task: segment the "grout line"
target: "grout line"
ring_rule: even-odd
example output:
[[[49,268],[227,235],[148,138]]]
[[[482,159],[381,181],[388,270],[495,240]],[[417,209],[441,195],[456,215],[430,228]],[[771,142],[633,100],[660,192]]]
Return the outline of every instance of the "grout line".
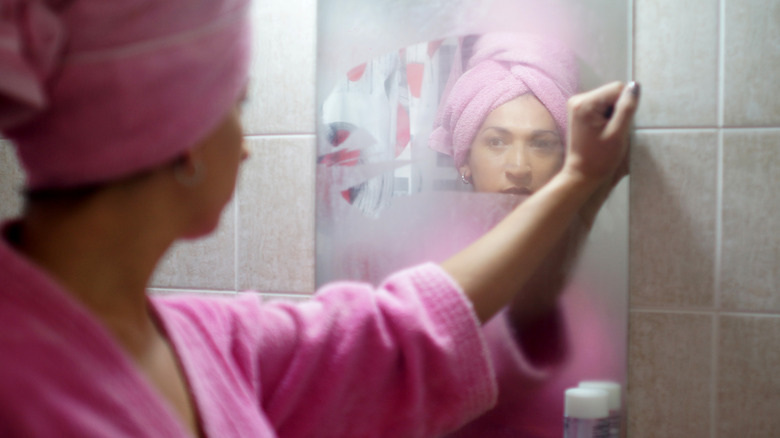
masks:
[[[719,310],[721,311],[714,312],[719,316],[727,316],[732,317],[736,316],[741,317],[761,317],[780,318],[780,313],[773,311],[757,311],[741,310],[725,311]]]
[[[719,329],[719,315],[717,313],[713,315],[712,322],[712,333],[711,346],[712,351],[711,358],[712,374],[710,377],[710,433],[711,438],[717,438],[717,431],[718,387],[718,374],[719,340],[720,336]]]
[[[316,161],[318,154],[317,146],[315,143],[313,151],[309,150],[313,157],[309,161],[310,171],[312,175],[309,190],[312,195],[311,204],[313,219],[312,220],[310,230],[312,242],[312,250],[310,254],[312,262],[312,268],[310,273],[311,285],[311,289],[312,295],[318,288],[316,279],[317,275],[317,248],[319,244],[317,231],[318,227],[318,215],[317,176],[317,165]]]
[[[636,127],[634,131],[652,131],[661,132],[666,131],[670,132],[689,131],[694,130],[698,131],[707,130],[713,130],[720,129],[726,131],[735,131],[737,132],[742,131],[753,132],[760,131],[775,132],[780,131],[780,126],[751,126],[747,125],[743,126],[736,126],[730,125],[716,126],[679,126],[678,127],[666,126],[651,127],[645,126]]]
[[[627,229],[626,237],[627,262],[626,266],[627,270],[625,290],[626,296],[625,308],[628,312],[625,319],[623,344],[625,349],[623,354],[625,361],[623,365],[624,375],[624,385],[623,396],[625,400],[622,404],[625,410],[623,414],[622,436],[627,438],[629,421],[631,414],[631,407],[628,402],[632,369],[632,359],[630,349],[630,331],[632,322],[631,313],[631,262],[632,252],[630,235],[631,223],[631,177],[629,168],[629,174],[627,179],[626,212]],[[629,28],[628,33],[628,77],[630,81],[635,81],[635,43],[636,21],[635,13],[636,5],[636,0],[629,0],[628,5],[628,15],[627,20]],[[632,130],[630,142],[634,145],[636,129]]]
[[[195,289],[188,287],[151,287],[146,290],[153,294],[205,294],[218,295],[231,296],[235,295],[235,291],[229,290],[203,289]]]
[[[746,131],[750,132],[761,131],[766,131],[773,132],[780,131],[780,127],[776,126],[731,126],[725,125],[720,128],[726,131]]]
[[[630,313],[658,314],[675,314],[698,315],[712,315],[717,312],[713,310],[701,309],[687,309],[685,310],[677,308],[634,308],[630,309]]]
[[[713,127],[701,128],[638,128],[634,129],[635,133],[669,134],[694,133],[712,133],[716,132],[719,128]]]
[[[718,40],[718,91],[717,107],[718,124],[721,128],[725,126],[725,37],[726,39],[725,31],[726,13],[725,0],[719,0],[719,17]]]
[[[722,288],[721,281],[723,234],[722,230],[723,220],[724,156],[725,102],[725,44],[726,0],[718,0],[718,78],[717,100],[718,134],[716,170],[716,196],[715,229],[714,292],[713,303],[716,311],[713,316],[712,321],[711,361],[712,371],[710,378],[710,438],[717,438],[717,412],[719,403],[717,391],[718,387],[719,327]]]
[[[635,131],[645,131],[668,132],[693,131],[712,131],[719,128],[716,126],[710,126],[702,125],[700,126],[660,126],[656,127],[640,126],[636,127]]]
[[[711,358],[712,374],[710,378],[710,438],[717,438],[717,432],[718,384],[719,330],[719,320],[722,313],[721,308],[722,278],[721,272],[722,268],[723,227],[723,182],[724,162],[723,146],[724,130],[718,129],[716,176],[715,241],[714,273],[714,290],[713,305],[715,310],[713,314],[712,341],[712,354]]]
[[[634,12],[635,8],[635,0],[628,2],[628,15],[627,19],[628,27],[628,60],[629,60],[627,68],[628,68],[627,77],[631,80],[635,80],[634,75],[634,69],[635,71],[634,62],[635,62],[634,55],[635,50],[634,45],[634,34],[636,26],[636,21]]]
[[[287,292],[289,293],[269,292],[260,292],[260,295],[266,298],[286,298],[300,300],[312,298],[313,294]]]
[[[776,311],[733,310],[727,311],[712,309],[699,309],[693,308],[689,309],[667,308],[656,307],[656,308],[631,308],[629,312],[636,313],[659,314],[677,314],[700,315],[713,315],[735,317],[755,317],[780,318],[780,312]]]
[[[723,207],[724,171],[725,164],[724,159],[724,133],[722,129],[718,131],[716,162],[716,191],[715,224],[715,241],[714,274],[714,296],[713,305],[715,309],[721,310],[721,296],[722,292],[721,277],[722,263],[723,241]]]

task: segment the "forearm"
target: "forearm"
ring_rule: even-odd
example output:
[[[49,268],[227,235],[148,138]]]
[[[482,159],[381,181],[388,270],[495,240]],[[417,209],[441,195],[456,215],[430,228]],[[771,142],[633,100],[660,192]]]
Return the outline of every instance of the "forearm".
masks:
[[[484,322],[512,300],[514,296],[527,282],[560,240],[579,211],[601,183],[599,180],[582,177],[579,173],[563,170],[545,186],[520,205],[495,227],[474,243],[444,262],[442,266],[462,287],[466,295],[472,302],[478,317]]]
[[[508,305],[508,316],[514,327],[519,328],[531,321],[547,316],[555,309],[560,298],[567,285],[580,252],[583,243],[587,236],[588,230],[583,222],[579,218],[575,217],[553,249],[519,291],[515,295]]]

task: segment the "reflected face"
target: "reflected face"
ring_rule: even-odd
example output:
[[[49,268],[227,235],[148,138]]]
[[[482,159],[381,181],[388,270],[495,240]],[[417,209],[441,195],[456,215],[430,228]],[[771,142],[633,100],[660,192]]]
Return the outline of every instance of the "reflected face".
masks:
[[[541,102],[531,94],[527,94],[501,105],[490,113],[481,126],[471,145],[468,157],[465,164],[459,168],[460,174],[472,182],[476,191],[485,192],[519,194],[531,194],[549,182],[562,166],[564,158],[564,143],[558,132],[555,121]]]

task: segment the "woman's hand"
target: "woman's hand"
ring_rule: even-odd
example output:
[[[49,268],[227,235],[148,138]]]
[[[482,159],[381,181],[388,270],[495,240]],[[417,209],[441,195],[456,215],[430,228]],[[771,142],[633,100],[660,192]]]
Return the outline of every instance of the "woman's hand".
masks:
[[[608,179],[614,178],[617,172],[626,161],[630,123],[638,105],[640,90],[639,84],[632,82],[626,85],[619,82],[613,82],[591,91],[574,96],[568,101],[569,123],[569,130],[566,159],[563,171],[591,181],[603,182]]]

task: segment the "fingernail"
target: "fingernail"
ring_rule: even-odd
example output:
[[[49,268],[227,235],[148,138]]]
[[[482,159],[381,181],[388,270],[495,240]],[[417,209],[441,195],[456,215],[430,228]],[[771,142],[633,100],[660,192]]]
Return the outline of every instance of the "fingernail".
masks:
[[[634,81],[631,81],[628,85],[629,90],[634,97],[634,98],[638,99],[640,97],[641,91],[641,87],[639,83]]]

